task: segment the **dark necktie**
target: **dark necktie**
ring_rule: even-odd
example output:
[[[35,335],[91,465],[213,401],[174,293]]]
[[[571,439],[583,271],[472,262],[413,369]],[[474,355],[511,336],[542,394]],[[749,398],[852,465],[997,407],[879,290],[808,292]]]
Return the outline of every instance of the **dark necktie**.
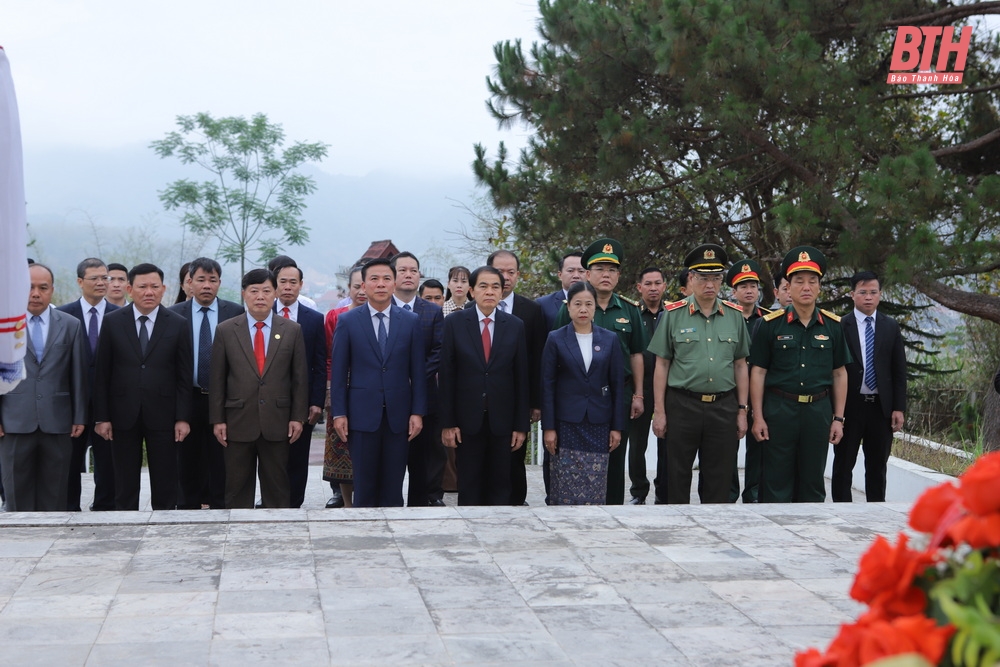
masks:
[[[873,319],[870,315],[865,318],[865,358],[864,381],[868,388],[874,392],[877,390],[877,384],[874,365],[874,340]]]
[[[410,304],[404,304],[403,307],[404,310],[409,312],[412,311]]]
[[[263,331],[265,324],[264,322],[256,322],[255,326],[257,330],[255,334],[254,343],[254,352],[259,375],[263,375],[266,358],[265,345],[265,341]]]
[[[382,357],[384,358],[386,353],[387,335],[387,331],[384,320],[385,314],[380,312],[375,314],[379,321],[377,339]]]
[[[202,321],[199,334],[199,341],[197,383],[202,389],[207,389],[209,385],[212,341],[211,331],[208,314],[210,310],[208,307],[201,307]]]
[[[98,312],[96,307],[91,307],[89,311],[90,315],[88,331],[88,338],[92,355],[96,354],[99,330],[98,319]]]
[[[149,319],[148,316],[142,315],[138,319],[140,324],[139,331],[139,342],[142,355],[145,356],[149,341],[149,336],[146,325]]]
[[[499,303],[499,307],[501,311],[506,313],[507,311],[507,304],[505,301],[501,300]]]
[[[43,334],[41,326],[42,321],[39,316],[31,316],[31,340],[37,362],[41,364],[44,354],[44,343]]]
[[[483,324],[482,335],[482,342],[485,360],[488,362],[490,357],[491,349],[491,339],[489,329],[489,325],[492,320],[487,317],[482,320]]]

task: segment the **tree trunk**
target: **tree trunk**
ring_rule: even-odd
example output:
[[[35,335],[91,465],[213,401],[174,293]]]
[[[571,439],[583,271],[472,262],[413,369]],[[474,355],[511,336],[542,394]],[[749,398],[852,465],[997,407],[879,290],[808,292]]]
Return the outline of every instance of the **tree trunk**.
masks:
[[[925,295],[944,306],[958,312],[1000,324],[1000,297],[956,289],[935,280],[915,276],[912,285]]]
[[[986,391],[983,402],[982,422],[981,425],[983,442],[985,451],[996,451],[1000,450],[1000,397],[991,385]]]

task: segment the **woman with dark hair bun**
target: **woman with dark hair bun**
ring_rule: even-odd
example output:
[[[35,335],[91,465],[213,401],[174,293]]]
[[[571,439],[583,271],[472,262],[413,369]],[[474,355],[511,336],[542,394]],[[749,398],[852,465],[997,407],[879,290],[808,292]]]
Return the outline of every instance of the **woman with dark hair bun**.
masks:
[[[542,355],[542,422],[544,446],[551,456],[550,503],[564,505],[605,504],[610,452],[619,446],[626,423],[624,392],[624,367],[620,342],[614,333],[593,325],[597,297],[595,288],[583,280],[570,286],[567,296],[567,308],[571,323],[549,333]]]
[[[190,261],[182,265],[179,272],[179,290],[174,305],[185,302],[191,298],[191,287],[189,271]]]
[[[448,270],[448,280],[447,289],[445,293],[445,301],[442,307],[444,316],[447,316],[453,312],[463,309],[468,301],[469,281],[471,273],[468,268],[461,266],[454,266]]]

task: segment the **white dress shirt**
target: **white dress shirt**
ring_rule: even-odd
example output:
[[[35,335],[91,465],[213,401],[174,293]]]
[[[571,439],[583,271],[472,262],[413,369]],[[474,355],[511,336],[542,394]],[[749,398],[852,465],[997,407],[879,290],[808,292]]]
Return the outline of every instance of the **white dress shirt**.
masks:
[[[293,302],[292,306],[285,306],[280,300],[276,300],[275,304],[276,304],[277,313],[280,317],[284,317],[284,313],[283,309],[287,307],[289,311],[289,319],[296,322],[298,321],[299,301]]]
[[[147,333],[147,337],[151,342],[152,334],[158,312],[161,306],[157,306],[147,316],[148,320],[145,324]],[[135,318],[136,332],[138,336],[140,333],[140,327],[144,325],[138,320],[142,315],[137,308],[133,307],[133,313]]]
[[[106,311],[107,301],[103,298],[96,304],[91,304],[85,300],[82,296],[79,300],[83,315],[84,323],[84,331],[89,338],[89,328],[90,324],[91,308],[96,308],[97,312],[98,335],[103,324],[103,318]]]
[[[868,387],[864,382],[864,373],[868,366],[868,360],[866,356],[866,342],[865,337],[867,324],[865,320],[868,316],[855,308],[854,312],[856,319],[858,328],[859,344],[862,368],[862,382],[860,392],[863,394],[869,394],[878,393]],[[871,314],[872,320],[871,325],[874,336],[876,326],[877,316],[877,310]]]
[[[386,333],[388,335],[390,324],[390,319],[391,304],[383,311],[379,311],[374,308],[370,302],[367,303],[370,315],[370,319],[372,323],[374,332],[377,340],[380,321],[376,314],[380,312],[383,312],[385,316],[382,321],[384,322]]]
[[[579,333],[575,333],[585,366],[585,370],[589,372],[589,370],[593,357],[593,334],[591,330],[591,333],[583,334]]]
[[[263,321],[265,325],[263,328],[264,346],[265,358],[266,356],[271,335],[272,325],[272,319],[273,313],[269,312],[267,316]],[[253,346],[257,331],[256,325],[257,321],[253,316],[248,313],[246,314],[249,326],[249,333],[251,341],[251,346]]]
[[[484,314],[477,304],[476,309],[478,318],[480,333],[481,335],[484,326],[488,327],[491,343],[491,345],[494,338],[495,327],[496,309],[488,316]],[[489,324],[484,324],[484,320],[487,316],[491,320]]]

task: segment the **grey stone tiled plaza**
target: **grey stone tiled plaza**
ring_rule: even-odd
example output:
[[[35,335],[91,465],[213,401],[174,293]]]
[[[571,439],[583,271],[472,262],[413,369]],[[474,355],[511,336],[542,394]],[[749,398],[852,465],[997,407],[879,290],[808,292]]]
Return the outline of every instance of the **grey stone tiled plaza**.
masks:
[[[858,557],[877,534],[890,535],[904,527],[907,504],[569,507],[532,507],[363,510],[281,510],[54,514],[0,514],[0,644],[6,664],[115,665],[295,664],[324,665],[789,665],[796,649],[827,642],[861,608],[846,595]],[[321,481],[311,480],[307,505],[325,497]]]

